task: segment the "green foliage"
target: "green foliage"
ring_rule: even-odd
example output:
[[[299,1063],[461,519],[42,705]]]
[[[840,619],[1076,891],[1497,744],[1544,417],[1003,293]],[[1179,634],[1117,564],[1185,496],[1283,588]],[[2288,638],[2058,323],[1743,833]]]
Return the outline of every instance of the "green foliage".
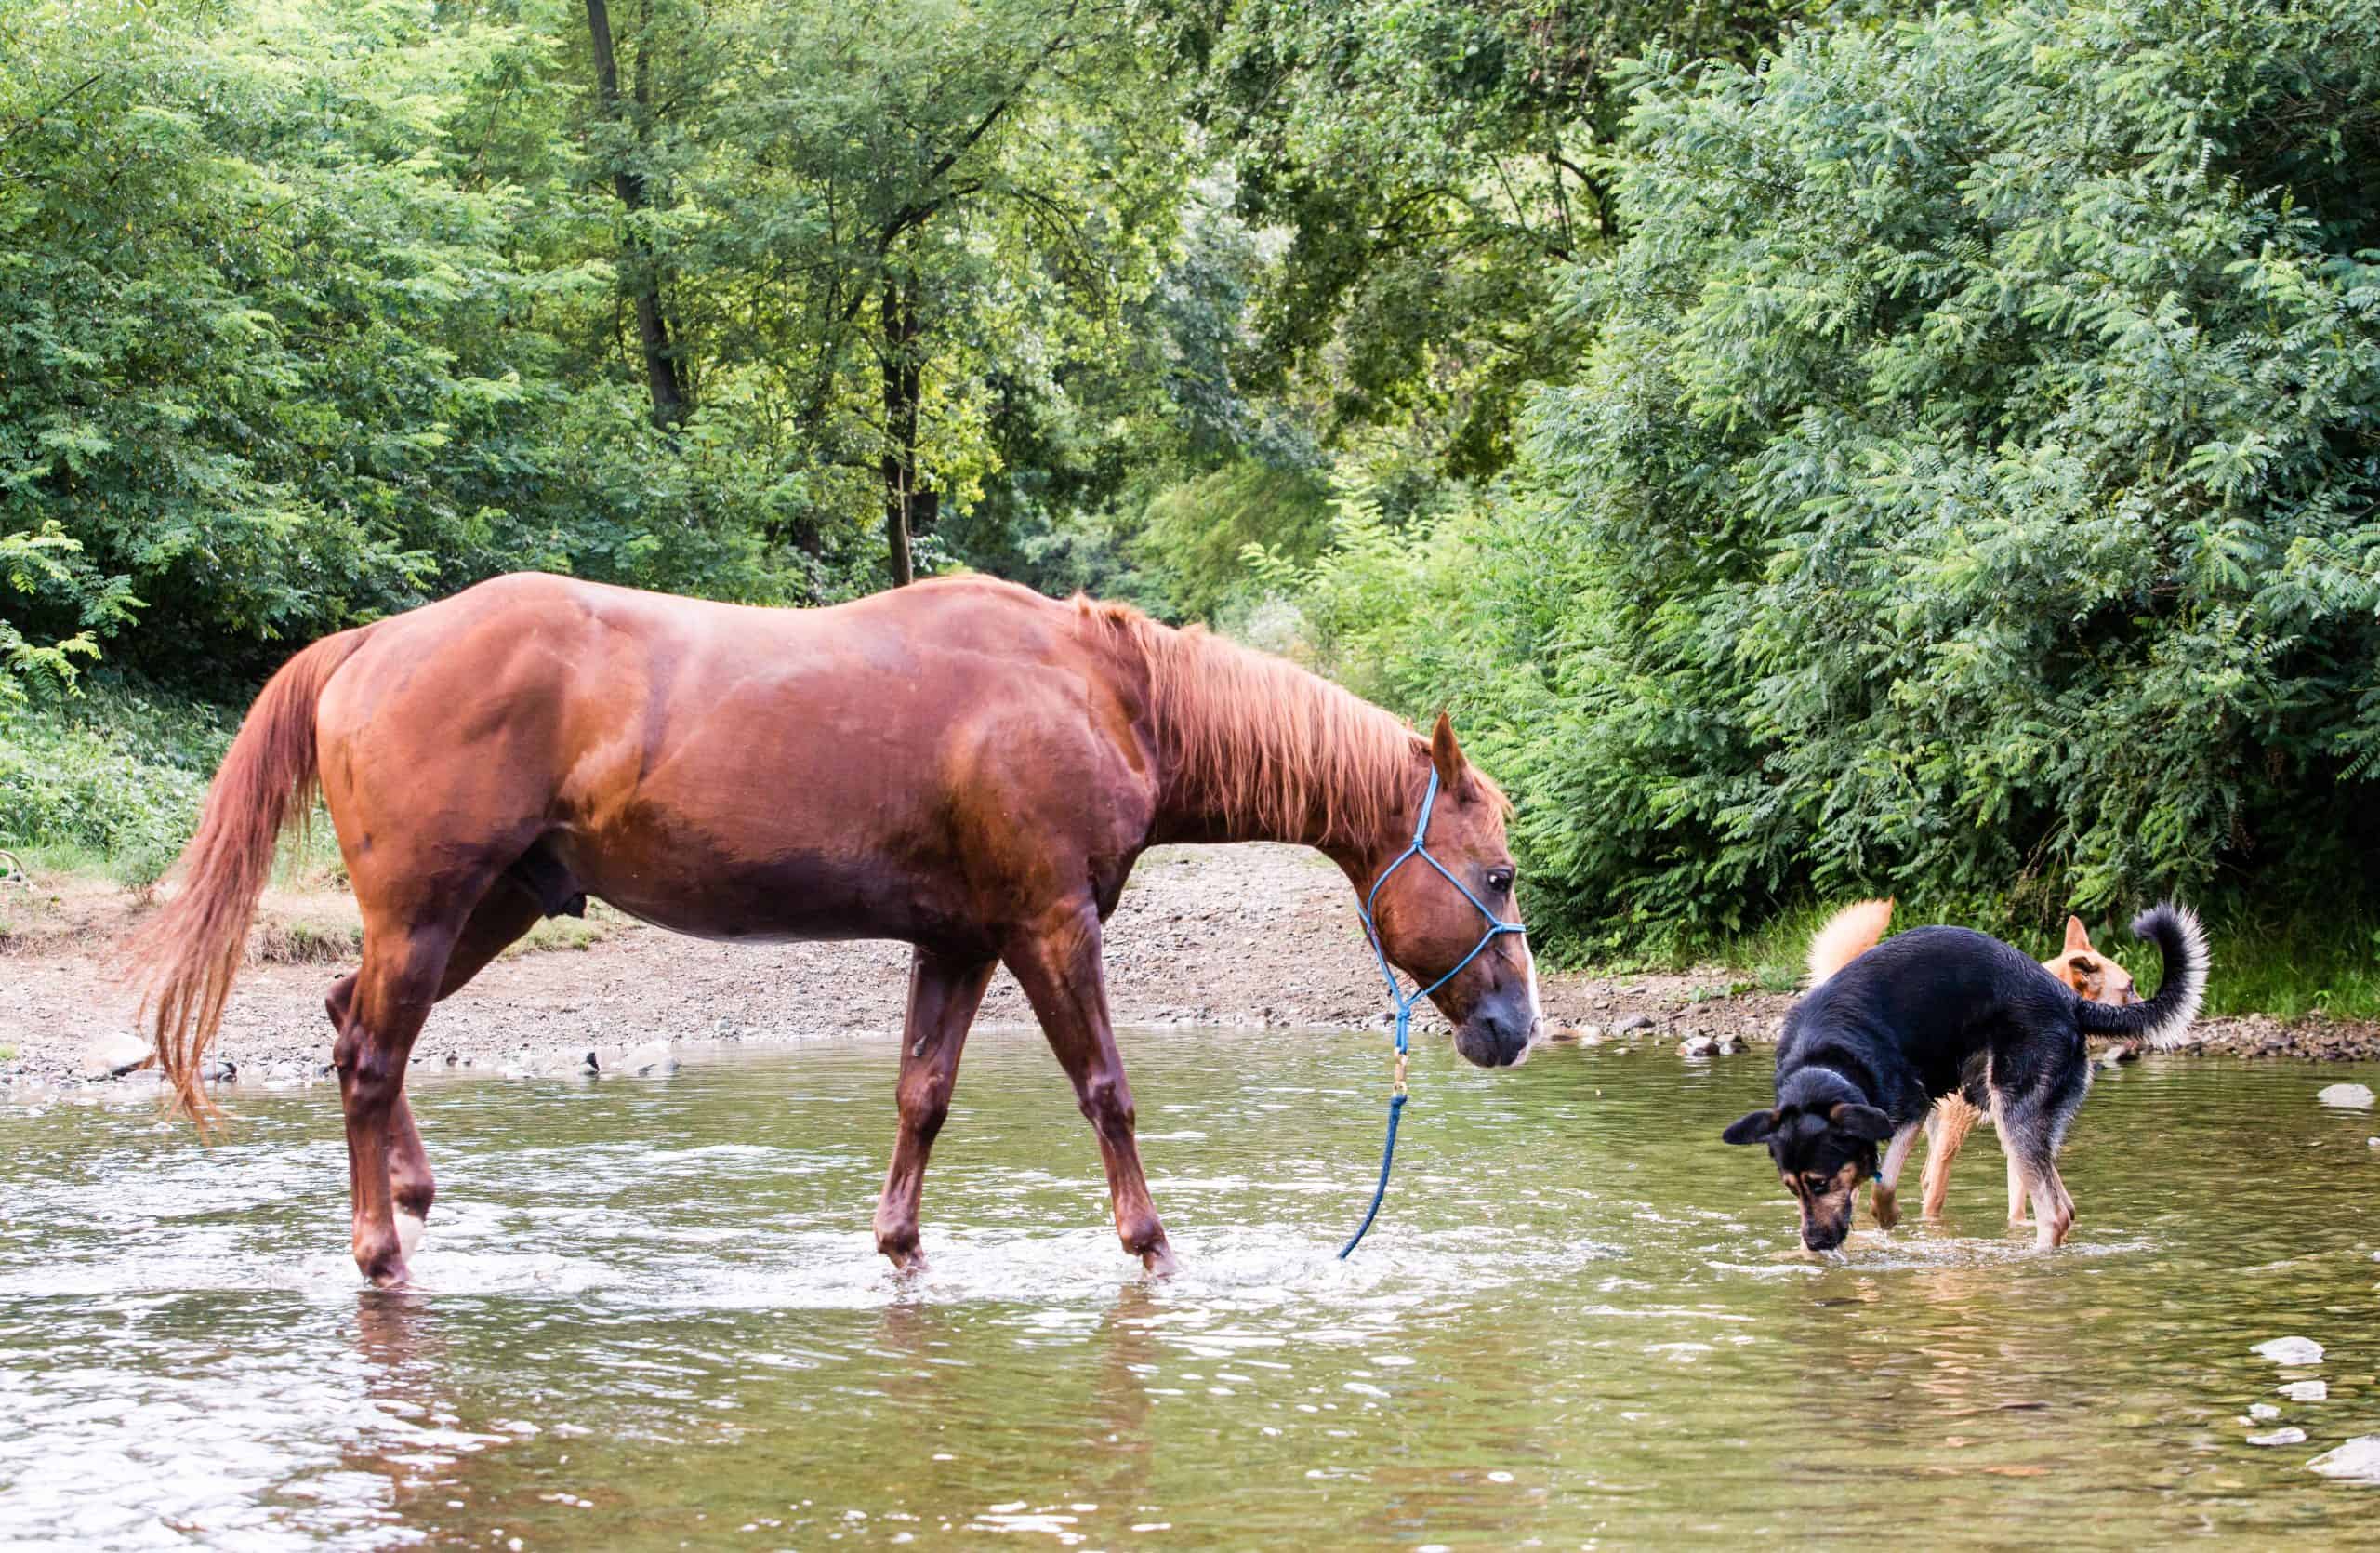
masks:
[[[232,721],[207,706],[104,680],[73,698],[39,707],[0,708],[0,849],[39,856],[60,854],[76,861],[92,857],[130,883],[146,885],[161,876],[193,830],[208,780],[231,739]]]
[[[1572,382],[1537,399],[1527,459],[1488,512],[1449,517],[1418,548],[1353,524],[1311,581],[1321,622],[1408,708],[1453,703],[1517,796],[1538,909],[1579,948],[1723,936],[1799,900],[1894,890],[1919,910],[2001,924],[2158,896],[2254,892],[2284,902],[2370,897],[2380,642],[2380,224],[2367,171],[2380,153],[2380,12],[2362,0],[2270,7],[2237,0],[2088,0],[1800,32],[1757,72],[1654,58],[1637,69],[1618,192],[1631,240],[1573,278],[1570,306],[1595,332]]]
[[[139,602],[131,598],[126,579],[100,577],[80,561],[80,546],[52,524],[34,533],[0,534],[0,598],[12,594],[52,616],[69,617],[81,627],[71,635],[49,641],[30,640],[6,615],[0,615],[0,709],[22,703],[32,695],[58,696],[70,690],[79,671],[75,658],[97,658],[99,636],[127,621]]]
[[[1311,560],[1320,551],[1329,533],[1323,488],[1311,474],[1272,469],[1246,458],[1160,492],[1148,504],[1141,523],[1141,544],[1154,562],[1165,596],[1175,611],[1197,618],[1210,616],[1244,583],[1241,552],[1250,545],[1262,546],[1293,560]]]

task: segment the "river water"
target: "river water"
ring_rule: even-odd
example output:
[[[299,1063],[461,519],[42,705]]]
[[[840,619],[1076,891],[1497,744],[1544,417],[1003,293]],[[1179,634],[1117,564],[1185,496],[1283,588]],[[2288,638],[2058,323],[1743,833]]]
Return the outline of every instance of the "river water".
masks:
[[[2313,1474],[2307,1462],[2350,1436],[2378,1433],[2380,1120],[2315,1105],[2323,1083],[2380,1079],[2372,1069],[2168,1060],[2103,1075],[2068,1149],[2075,1239],[2050,1256],[2005,1228],[2000,1156],[1979,1132],[1941,1225],[1859,1231],[1839,1255],[1805,1260],[1765,1155],[1717,1144],[1724,1122],[1766,1098],[1766,1054],[1693,1065],[1661,1052],[1551,1049],[1516,1072],[1470,1070],[1438,1044],[1420,1055],[1395,1185],[1380,1226],[1350,1263],[1332,1260],[1374,1174],[1386,1069],[1379,1038],[1174,1031],[1128,1033],[1144,1153],[1183,1271],[1153,1282],[1114,1243],[1094,1143],[1037,1037],[987,1031],[974,1038],[926,1189],[927,1277],[905,1285],[873,1254],[868,1218],[892,1135],[892,1045],[858,1040],[706,1055],[668,1081],[540,1082],[444,1076],[414,1087],[442,1193],[407,1294],[360,1290],[346,1253],[346,1182],[334,1091],[233,1092],[231,1139],[204,1148],[140,1106],[0,1109],[0,1546],[815,1547],[829,1544],[1631,1547],[1911,1537],[1923,1544],[2140,1546],[2190,1537],[2380,1544],[2380,1490]],[[2290,1334],[2326,1345],[2320,1366],[2284,1370],[2251,1349]],[[2254,1447],[2246,1437],[2290,1426],[2304,1443]]]

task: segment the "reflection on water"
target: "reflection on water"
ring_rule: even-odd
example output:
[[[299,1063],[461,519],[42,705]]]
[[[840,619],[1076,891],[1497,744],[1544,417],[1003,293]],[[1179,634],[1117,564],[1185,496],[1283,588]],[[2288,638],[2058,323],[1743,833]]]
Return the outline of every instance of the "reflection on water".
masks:
[[[1379,1140],[1378,1053],[1359,1040],[1164,1031],[1129,1039],[1149,1167],[1185,1271],[1152,1283],[1115,1246],[1095,1148],[1053,1063],[1029,1036],[978,1035],[927,1187],[928,1277],[905,1287],[873,1254],[867,1221],[892,1134],[892,1047],[854,1042],[697,1062],[668,1083],[442,1080],[416,1092],[443,1189],[412,1294],[360,1291],[345,1252],[345,1163],[332,1093],[238,1095],[232,1141],[205,1150],[138,1108],[0,1112],[0,1546],[813,1546],[828,1541],[1116,1546],[1329,1540],[1334,1546],[1609,1546],[1877,1536],[2122,1545],[2191,1535],[2367,1537],[2380,1491],[2316,1477],[2303,1464],[2351,1434],[2380,1433],[2371,1118],[2313,1105],[2338,1070],[2175,1061],[2107,1076],[2078,1125],[2066,1175],[2081,1207],[2074,1243],[2048,1257],[2003,1228],[2000,1163],[1985,1140],[1955,1183],[1949,1223],[1858,1234],[1841,1256],[1804,1260],[1775,1179],[1715,1134],[1765,1095],[1766,1064],[1554,1049],[1517,1072],[1485,1074],[1427,1054],[1384,1220],[1351,1263],[1331,1254],[1361,1209]],[[2327,1345],[2320,1369],[2281,1372],[2250,1347],[2292,1334]],[[2301,1426],[2303,1445],[2251,1448],[2247,1433]],[[2277,1390],[2309,1377],[2328,1383],[2315,1402]]]

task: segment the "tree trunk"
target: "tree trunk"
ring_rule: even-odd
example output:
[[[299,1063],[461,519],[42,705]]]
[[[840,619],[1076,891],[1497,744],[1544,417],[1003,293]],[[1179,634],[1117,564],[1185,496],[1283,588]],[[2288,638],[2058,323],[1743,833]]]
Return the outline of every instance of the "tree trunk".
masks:
[[[881,378],[886,448],[880,466],[885,490],[885,524],[890,569],[896,587],[915,580],[911,536],[932,523],[937,505],[935,493],[919,485],[918,443],[922,371],[919,355],[916,278],[911,275],[886,277],[882,296],[880,328]]]
[[[641,173],[624,160],[613,170],[615,191],[629,219],[626,241],[631,257],[627,278],[634,301],[654,423],[672,429],[684,420],[689,398],[660,299],[658,269],[649,245],[636,229],[635,218],[648,206],[647,188]],[[617,66],[606,0],[586,0],[601,113],[614,124],[625,123],[619,97]]]

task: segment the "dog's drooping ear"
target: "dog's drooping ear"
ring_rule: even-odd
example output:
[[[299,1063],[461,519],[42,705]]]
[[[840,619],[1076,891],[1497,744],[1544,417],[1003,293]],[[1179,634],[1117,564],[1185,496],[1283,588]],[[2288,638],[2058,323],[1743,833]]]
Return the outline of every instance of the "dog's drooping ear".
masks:
[[[1751,1112],[1730,1124],[1722,1135],[1724,1142],[1730,1145],[1765,1144],[1775,1132],[1780,1118],[1780,1112],[1774,1109],[1764,1109]]]
[[[1894,1128],[1888,1114],[1877,1108],[1861,1104],[1844,1103],[1834,1106],[1829,1113],[1829,1123],[1840,1131],[1865,1141],[1880,1142],[1893,1136]]]
[[[2068,962],[2075,972],[2086,976],[2095,975],[2100,968],[2099,962],[2088,955],[2071,955]]]
[[[2069,915],[2066,925],[2064,953],[2069,954],[2092,952],[2092,947],[2084,925],[2079,916]]]

